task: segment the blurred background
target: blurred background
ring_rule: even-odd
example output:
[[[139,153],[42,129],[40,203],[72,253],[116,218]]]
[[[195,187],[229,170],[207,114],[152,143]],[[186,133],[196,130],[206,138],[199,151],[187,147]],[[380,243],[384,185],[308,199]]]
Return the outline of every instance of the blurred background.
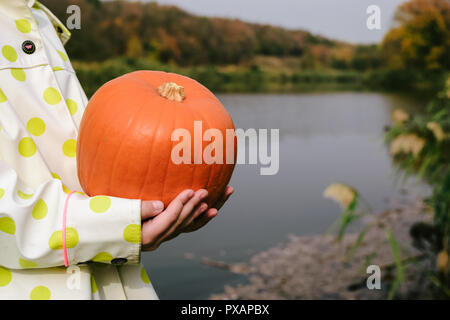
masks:
[[[260,176],[258,165],[237,165],[231,183],[237,191],[212,223],[203,229],[180,237],[143,256],[143,261],[161,299],[254,298],[295,299],[302,298],[449,298],[450,172],[449,118],[450,20],[450,2],[446,0],[308,1],[233,0],[225,1],[195,0],[128,1],[40,0],[65,23],[68,5],[75,4],[81,7],[81,30],[74,30],[66,48],[80,81],[89,97],[104,83],[127,72],[144,69],[176,72],[196,79],[214,92],[230,113],[237,128],[280,128],[280,172],[273,176]],[[365,286],[365,264],[381,264],[383,272],[382,290],[369,292]],[[380,6],[381,30],[369,30],[365,21],[371,16],[365,11],[371,3]],[[341,206],[323,198],[324,189],[325,196],[336,200]]]

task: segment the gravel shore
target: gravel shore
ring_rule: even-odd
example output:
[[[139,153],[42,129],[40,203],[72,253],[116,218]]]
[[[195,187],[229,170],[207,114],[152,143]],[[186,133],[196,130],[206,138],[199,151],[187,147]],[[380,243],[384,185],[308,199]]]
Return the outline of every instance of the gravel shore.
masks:
[[[321,235],[309,236],[290,236],[287,242],[253,256],[249,262],[232,264],[204,259],[204,264],[248,276],[249,283],[235,286],[225,286],[224,292],[212,295],[209,299],[386,299],[390,281],[395,273],[393,254],[386,235],[386,226],[392,231],[400,246],[402,260],[423,254],[412,246],[412,239],[409,232],[411,226],[417,222],[429,222],[432,215],[424,213],[423,203],[419,202],[405,208],[391,209],[379,215],[366,217],[363,223],[373,225],[366,234],[362,243],[350,260],[346,260],[346,255],[357,238],[357,234],[346,234],[340,243],[334,237]],[[405,280],[398,289],[396,298],[427,298],[432,286],[428,279],[419,270],[431,260],[425,260],[408,265],[405,272]],[[366,273],[367,257],[372,256],[370,263],[381,267],[381,290],[369,290],[366,285],[368,274]]]

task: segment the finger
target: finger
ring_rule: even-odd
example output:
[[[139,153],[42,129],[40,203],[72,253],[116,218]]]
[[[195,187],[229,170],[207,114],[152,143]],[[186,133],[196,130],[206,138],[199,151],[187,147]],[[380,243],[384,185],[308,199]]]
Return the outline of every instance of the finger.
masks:
[[[178,222],[171,226],[171,228],[167,231],[166,232],[166,236],[165,234],[164,238],[169,237],[171,233],[181,231],[182,227],[186,222],[195,212],[194,208],[204,199],[207,197],[208,193],[205,189],[199,189],[195,194],[184,206],[178,218]]]
[[[216,208],[218,210],[220,209],[229,198],[234,192],[234,188],[230,186],[227,186],[222,197],[221,198],[216,204],[216,205],[212,207]]]
[[[182,212],[180,215],[180,222],[182,222],[186,220],[186,219],[194,214],[196,210],[195,209],[200,203],[203,200],[208,196],[208,191],[204,189],[199,189],[195,194],[183,208]]]
[[[184,229],[189,227],[193,222],[193,221],[206,211],[208,208],[208,207],[207,203],[203,202],[202,202],[194,209],[194,213],[187,219],[186,219],[184,223],[180,226],[181,232],[184,232]]]
[[[162,201],[142,201],[141,206],[141,216],[142,220],[145,220],[154,217],[163,211],[164,207],[164,205]]]
[[[172,200],[164,212],[153,219],[158,222],[162,222],[165,225],[171,225],[177,222],[178,218],[182,211],[185,205],[192,199],[195,194],[193,190],[185,190],[178,195],[174,200]]]
[[[142,239],[144,244],[151,242],[162,237],[169,228],[177,222],[178,217],[182,210],[185,204],[193,197],[194,193],[192,190],[185,190],[176,197],[163,212],[159,214],[151,220],[145,221],[142,226]]]
[[[225,190],[225,194],[228,196],[229,196],[234,193],[235,190],[234,189],[232,186],[227,186]]]
[[[190,232],[195,231],[203,227],[218,215],[218,210],[214,208],[210,208],[210,209],[195,220],[191,225],[191,226],[187,232]]]

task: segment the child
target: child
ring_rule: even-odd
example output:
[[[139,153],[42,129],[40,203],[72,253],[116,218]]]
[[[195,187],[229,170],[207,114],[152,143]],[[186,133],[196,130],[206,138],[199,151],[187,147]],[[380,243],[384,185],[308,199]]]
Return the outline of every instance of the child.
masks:
[[[76,142],[79,125],[87,99],[78,81],[63,47],[71,34],[51,12],[36,0],[10,0],[0,2],[0,251],[0,299],[158,299],[140,260],[141,250],[155,250],[162,242],[173,238],[180,233],[193,231],[201,227],[217,215],[217,211],[234,190],[227,186],[222,200],[212,209],[202,202],[207,195],[207,190],[185,190],[164,210],[162,201],[146,201],[106,197],[89,197],[78,191],[67,200],[71,190],[81,191],[76,172]],[[67,252],[68,269],[64,267],[64,252]]]

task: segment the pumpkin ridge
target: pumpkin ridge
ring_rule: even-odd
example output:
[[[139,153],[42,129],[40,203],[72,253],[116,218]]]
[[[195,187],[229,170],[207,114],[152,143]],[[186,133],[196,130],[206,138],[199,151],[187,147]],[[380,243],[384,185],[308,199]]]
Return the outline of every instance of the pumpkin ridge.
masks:
[[[209,190],[209,187],[213,169],[213,164],[211,164],[210,166],[209,164],[208,176],[206,184],[205,189]],[[200,113],[193,108],[190,109],[198,116],[203,120],[200,120],[205,122],[209,130],[210,127],[209,123],[206,119],[203,114]],[[203,158],[203,136],[201,137],[202,141],[202,160]],[[203,163],[203,160],[202,161]]]
[[[164,175],[163,184],[161,189],[163,196],[165,193],[165,186],[166,184],[168,171],[171,159],[171,153],[169,153],[169,161],[167,161],[166,169]],[[178,113],[175,113],[175,116],[172,123],[172,130],[174,126],[176,124],[176,120],[178,116]],[[172,150],[174,145],[174,141],[171,141],[171,150]]]
[[[109,176],[109,180],[107,184],[107,188],[109,194],[111,186],[111,180],[113,179],[115,170],[116,168],[116,161],[121,158],[117,156],[120,154],[123,144],[126,139],[122,139],[112,161],[112,171],[110,175]],[[142,109],[143,109],[143,105],[141,105],[141,107],[134,113],[132,117],[128,122],[129,126],[125,129],[124,134],[125,138],[126,137],[129,130],[132,128],[135,129],[130,125],[136,120],[137,116]]]
[[[197,166],[194,164],[190,181],[191,181],[190,189],[193,189],[194,180],[195,176],[195,171],[196,173]],[[192,146],[191,144],[191,148],[192,150]],[[193,119],[192,121],[194,121]],[[194,112],[195,114],[195,111]],[[192,144],[192,141],[191,142]]]
[[[88,124],[90,124],[90,122],[91,122],[95,123],[93,124],[95,127],[96,121],[96,117],[94,117],[94,111],[98,110],[103,111],[102,109],[93,109],[88,120],[92,120],[89,122],[86,122],[86,125],[84,126],[85,130],[88,130]],[[96,143],[95,154],[94,152],[93,162],[95,165],[98,154],[98,151],[100,147],[102,139],[98,139],[100,140]],[[95,172],[95,170],[89,169],[88,174],[86,178],[86,185],[90,185],[92,176]],[[89,194],[90,190],[83,190]],[[117,93],[114,90],[112,97],[113,96]],[[111,117],[113,116],[112,112],[111,114],[110,113]],[[102,130],[103,134],[106,131]],[[80,148],[81,146],[81,140],[80,142]],[[112,80],[108,82],[109,84]]]
[[[144,180],[139,189],[139,197],[141,198],[143,197],[142,194],[143,189],[147,182],[149,177],[149,171],[150,163],[148,163],[147,166]],[[153,153],[153,151],[155,143],[154,139],[152,139],[152,144],[150,150],[150,158]],[[160,128],[162,121],[158,121],[158,124],[154,130],[154,132],[158,132],[159,127]]]
[[[92,176],[95,171],[90,168],[89,167],[87,178],[86,176],[86,181],[87,185],[90,185],[91,178]],[[98,150],[101,143],[101,141],[98,141],[96,145],[96,147],[94,153],[93,161],[94,165],[96,163],[95,161],[97,158],[98,154]],[[90,190],[83,190],[86,191],[88,193],[90,193]]]
[[[223,160],[223,165],[220,166],[217,175],[217,180],[221,182],[224,181],[224,177],[226,177],[226,173],[229,171],[225,169],[228,169],[229,164],[226,163],[226,151],[228,151],[226,145],[227,141],[226,140],[226,134],[224,135],[225,139],[221,142],[223,143],[222,150],[225,149],[225,152],[223,152],[223,157],[222,162]],[[228,184],[231,177],[231,176],[227,179],[227,182],[224,186],[223,188],[226,188],[226,185]],[[226,111],[225,108],[223,108],[227,116],[231,118]],[[234,129],[234,124],[232,121],[232,123]],[[215,96],[214,98],[218,100]],[[221,127],[225,127],[223,126],[221,125]],[[227,129],[223,130],[226,131],[226,130]],[[217,198],[216,202],[218,200]]]
[[[223,155],[223,164],[219,166],[219,169],[216,175],[212,174],[218,166],[213,164],[211,166],[207,186],[208,191],[212,182],[211,180],[211,176],[215,176],[220,183],[222,183],[224,177],[228,171],[229,165],[226,164],[226,151]],[[220,101],[217,97],[214,96],[205,98],[205,103],[202,103],[202,105],[206,105],[206,101],[215,105],[218,101],[221,106],[222,106]],[[229,115],[226,111],[225,107],[222,107],[221,110],[223,115],[227,117],[231,122],[233,129],[234,127],[234,123]],[[222,121],[221,119],[220,127],[224,128],[227,121]],[[229,182],[231,175],[227,180],[225,185],[219,189],[224,189]],[[225,138],[222,142],[223,144],[222,148],[226,149],[226,142]],[[215,205],[212,202],[211,205]],[[234,171],[234,164],[233,169]],[[225,136],[226,138],[226,133]]]
[[[140,84],[150,92],[156,96],[160,96],[158,92],[157,88],[154,87],[154,86],[143,79],[134,77],[130,77],[130,81],[136,82]]]

